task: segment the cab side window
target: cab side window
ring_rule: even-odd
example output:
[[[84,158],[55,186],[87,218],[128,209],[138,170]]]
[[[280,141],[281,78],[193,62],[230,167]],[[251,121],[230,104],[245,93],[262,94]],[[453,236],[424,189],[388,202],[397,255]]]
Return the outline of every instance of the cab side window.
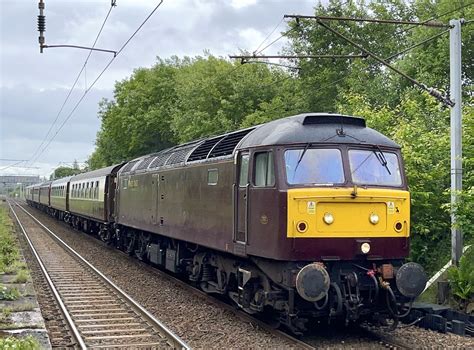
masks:
[[[242,154],[240,160],[240,166],[239,181],[239,185],[240,187],[244,187],[248,184],[248,180],[249,160],[249,154]]]
[[[271,187],[275,185],[274,161],[272,152],[259,152],[254,155],[254,185],[257,187]]]

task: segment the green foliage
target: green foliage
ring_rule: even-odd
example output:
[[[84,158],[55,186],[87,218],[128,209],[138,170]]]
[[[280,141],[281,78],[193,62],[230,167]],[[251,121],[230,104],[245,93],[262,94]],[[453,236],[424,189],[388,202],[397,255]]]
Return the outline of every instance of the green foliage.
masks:
[[[457,208],[450,208],[450,182],[449,111],[432,97],[413,87],[411,82],[369,58],[349,60],[305,59],[288,63],[302,68],[297,72],[260,64],[241,64],[207,54],[196,57],[159,59],[153,67],[137,69],[132,76],[116,84],[114,99],[102,101],[99,114],[102,124],[97,136],[96,149],[89,159],[89,165],[92,169],[116,163],[159,150],[174,144],[253,125],[302,112],[339,112],[365,117],[369,126],[392,138],[401,145],[411,192],[412,209],[411,222],[411,259],[422,264],[430,274],[449,260],[450,230],[450,211],[455,211],[467,242],[474,242],[473,224],[474,200],[474,112],[473,107],[474,45],[467,45],[474,41],[472,27],[463,26],[463,52],[463,145],[464,191],[458,195],[461,199]],[[450,12],[437,20],[445,22],[450,18],[474,18],[474,5],[453,11],[466,3],[455,0],[416,0],[409,2],[398,0],[346,1],[330,0],[328,5],[319,4],[315,8],[315,15],[379,18],[422,21]],[[340,21],[329,21],[330,26],[383,58],[387,58],[442,31],[434,28]],[[390,60],[391,64],[424,84],[446,91],[449,86],[449,55],[448,34],[443,35]],[[314,20],[289,21],[289,43],[283,52],[291,54],[361,54],[358,49],[326,30]]]
[[[57,168],[56,168],[54,172],[51,175],[50,180],[55,179],[76,175],[82,172],[82,170],[77,167],[71,167],[61,166]]]
[[[300,92],[295,77],[281,69],[271,68],[265,65],[232,63],[222,58],[207,55],[193,58],[186,57],[182,59],[176,57],[166,60],[160,60],[150,69],[143,68],[137,69],[131,77],[116,84],[114,101],[101,101],[99,116],[103,122],[96,141],[97,149],[89,159],[89,165],[92,169],[121,162],[144,154],[158,151],[174,144],[237,129],[299,112],[302,108],[299,96]]]
[[[29,279],[29,273],[27,270],[21,269],[22,270],[18,270],[14,280],[13,279],[13,283],[26,283]]]
[[[18,250],[15,243],[12,233],[12,223],[8,215],[6,208],[2,205],[0,208],[0,272],[10,272],[14,268],[16,263],[19,256]]]
[[[0,300],[4,300],[11,301],[19,299],[21,296],[21,294],[19,290],[15,287],[11,287],[1,286],[0,284]]]
[[[461,258],[458,267],[453,266],[448,272],[449,281],[450,283],[451,289],[454,295],[463,301],[474,301],[474,249],[470,248]]]
[[[28,336],[23,338],[9,337],[1,339],[0,340],[0,349],[10,350],[33,350],[40,349],[40,346],[38,342],[35,338],[31,336]]]

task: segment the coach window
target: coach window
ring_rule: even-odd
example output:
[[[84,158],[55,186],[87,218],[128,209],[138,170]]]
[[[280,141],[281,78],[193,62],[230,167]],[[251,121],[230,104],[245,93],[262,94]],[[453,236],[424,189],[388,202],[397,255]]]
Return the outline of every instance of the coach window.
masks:
[[[254,154],[254,185],[257,187],[270,187],[274,186],[275,182],[274,164],[272,152],[262,152]]]
[[[99,181],[96,181],[96,185],[95,189],[96,195],[96,199],[98,199],[99,195],[98,197],[99,191]]]
[[[249,160],[249,154],[242,154],[240,160],[240,166],[239,185],[240,187],[244,187],[247,186],[248,182],[248,178]]]

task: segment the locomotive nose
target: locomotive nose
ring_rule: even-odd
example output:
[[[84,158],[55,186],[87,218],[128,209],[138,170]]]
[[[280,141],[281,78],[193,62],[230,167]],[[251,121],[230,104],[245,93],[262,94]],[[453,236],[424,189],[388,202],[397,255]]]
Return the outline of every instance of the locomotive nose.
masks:
[[[418,264],[413,262],[409,262],[401,266],[398,270],[396,276],[396,283],[397,287],[401,294],[407,297],[412,298],[416,297],[422,293],[426,285],[427,281],[427,277],[425,272],[423,268]]]
[[[330,283],[330,279],[329,275],[327,271],[323,265],[319,263],[311,263],[302,268],[298,273],[296,279],[296,288],[300,296],[304,299],[311,302],[319,301],[326,296],[329,289]]]

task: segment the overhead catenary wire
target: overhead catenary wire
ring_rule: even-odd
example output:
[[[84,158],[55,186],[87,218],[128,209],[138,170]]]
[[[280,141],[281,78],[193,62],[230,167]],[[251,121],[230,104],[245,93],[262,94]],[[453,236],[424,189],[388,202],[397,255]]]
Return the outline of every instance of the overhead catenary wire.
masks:
[[[435,20],[461,10],[463,9],[474,5],[474,1],[463,5],[462,5],[459,7],[452,10],[450,10],[439,15],[437,15],[433,17],[423,21],[420,23],[426,23]],[[410,30],[414,28],[415,27],[411,27],[406,30]]]
[[[41,148],[45,143],[49,136],[52,130],[56,124],[59,118],[74,89],[77,84],[82,73],[86,68],[88,61],[91,56],[93,50],[91,49],[88,54],[80,70],[77,75],[75,80],[73,84],[69,90],[67,95],[60,108],[53,122],[50,126],[46,135],[43,139],[40,145],[33,154],[29,160],[30,162],[36,156]],[[97,43],[100,36],[109,17],[112,10],[116,5],[112,3],[104,19],[92,46],[93,49]]]
[[[389,56],[383,59],[386,61],[389,61],[396,57],[397,57],[411,50],[437,38],[438,37],[446,33],[448,31],[444,31],[436,35],[417,43],[406,49],[400,51]],[[346,79],[347,75],[330,83],[326,84],[314,91],[315,92],[317,92],[337,84],[338,83]],[[377,65],[379,63],[377,62],[375,63],[370,64],[364,69],[367,69]]]
[[[430,37],[410,46],[410,47],[395,53],[383,59],[386,61],[390,61],[390,60],[418,47],[443,35],[449,31],[444,31]],[[338,79],[324,85],[313,91],[313,93],[317,93],[323,90],[335,85],[339,83],[347,78],[349,74]],[[267,88],[274,85],[289,79],[293,76],[289,75],[270,83],[262,85],[258,88],[262,89]],[[369,64],[365,69],[375,66],[379,63],[375,62],[376,63]]]
[[[276,30],[281,24],[284,20],[284,17],[282,17],[280,21],[278,23],[274,28],[267,36],[258,46],[253,52],[255,54],[257,53],[260,48],[263,44],[263,43],[267,41]]]
[[[442,95],[443,94],[434,88],[430,88],[423,84],[412,78],[377,55],[366,49],[359,44],[350,39],[343,34],[335,30],[322,21],[317,19],[318,24],[346,41],[355,47],[366,53],[371,57],[388,68],[392,70],[403,77],[411,82],[416,86],[425,91],[443,103],[448,106],[454,106],[454,102],[447,97]]]
[[[86,96],[105,72],[110,66],[113,62],[121,53],[129,43],[141,29],[145,24],[158,9],[160,7],[164,0],[160,0],[160,1],[154,8],[150,13],[142,22],[135,31],[124,43],[117,52],[115,56],[111,58],[111,59],[95,79],[91,84],[84,92],[71,111],[63,121],[61,125],[49,140],[40,153],[36,158],[35,161],[41,156],[51,143],[74,113],[82,102]]]

